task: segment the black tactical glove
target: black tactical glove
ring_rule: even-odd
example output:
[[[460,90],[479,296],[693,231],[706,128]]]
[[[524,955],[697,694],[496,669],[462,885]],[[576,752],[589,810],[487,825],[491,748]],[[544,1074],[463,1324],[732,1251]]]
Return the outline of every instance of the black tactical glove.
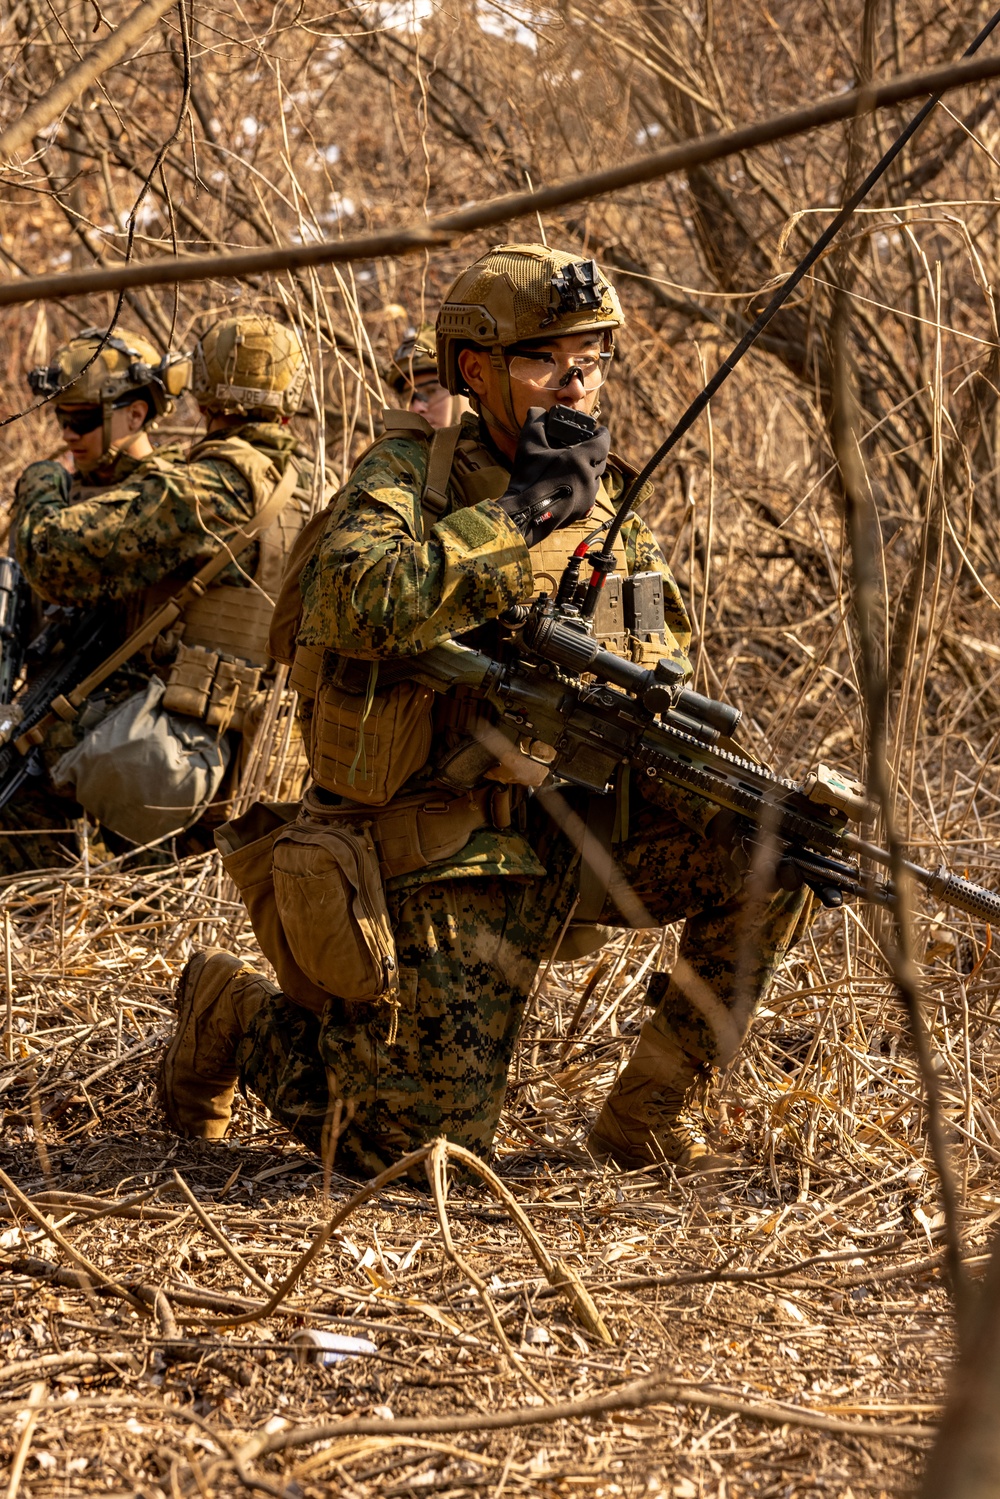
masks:
[[[591,433],[568,447],[553,440],[555,429],[550,431],[543,408],[531,408],[520,434],[508,489],[498,502],[519,528],[530,549],[554,530],[586,516],[593,508],[609,452],[610,436],[607,428],[595,425]]]

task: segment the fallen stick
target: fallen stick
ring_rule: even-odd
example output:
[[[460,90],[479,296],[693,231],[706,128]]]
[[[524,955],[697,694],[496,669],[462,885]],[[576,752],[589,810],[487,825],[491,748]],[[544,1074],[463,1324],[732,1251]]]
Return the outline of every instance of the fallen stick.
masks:
[[[47,1375],[69,1369],[108,1364],[120,1373],[112,1358],[98,1353],[80,1351],[45,1355],[34,1359],[8,1362],[0,1370],[0,1384],[17,1383],[40,1374]]]
[[[45,1217],[9,1178],[4,1172],[0,1169],[0,1184],[5,1190],[44,1232],[46,1236],[59,1246],[80,1268],[87,1278],[91,1289],[100,1285],[106,1286],[124,1299],[137,1311],[147,1312],[146,1305],[117,1281],[110,1277],[90,1260],[74,1248],[59,1231]]]
[[[911,1425],[885,1426],[874,1423],[849,1422],[792,1407],[766,1403],[754,1404],[733,1397],[677,1384],[662,1375],[654,1375],[591,1398],[535,1407],[519,1407],[504,1411],[456,1416],[403,1418],[392,1420],[361,1418],[256,1435],[239,1450],[242,1463],[264,1455],[348,1436],[377,1435],[393,1436],[510,1429],[592,1417],[657,1404],[689,1404],[772,1425],[795,1425],[836,1435],[891,1440],[925,1439],[933,1435],[932,1428]]]
[[[468,1346],[480,1342],[475,1336],[454,1334],[435,1329],[420,1328],[374,1318],[356,1318],[292,1304],[278,1314],[313,1321],[325,1326],[340,1326],[395,1335],[411,1336]],[[252,1314],[244,1320],[257,1320],[265,1309],[265,1303],[233,1294],[186,1288],[169,1283],[164,1289],[170,1303],[195,1309],[229,1313],[239,1317],[244,1313]],[[80,1271],[69,1270],[37,1258],[19,1258],[6,1262],[0,1261],[0,1271],[25,1276],[65,1288],[100,1294],[122,1294],[109,1285],[93,1285],[89,1276]],[[122,1288],[141,1300],[145,1308],[154,1308],[159,1287],[126,1279]],[[204,1319],[199,1318],[194,1320],[204,1326]],[[230,1319],[220,1325],[234,1325]]]

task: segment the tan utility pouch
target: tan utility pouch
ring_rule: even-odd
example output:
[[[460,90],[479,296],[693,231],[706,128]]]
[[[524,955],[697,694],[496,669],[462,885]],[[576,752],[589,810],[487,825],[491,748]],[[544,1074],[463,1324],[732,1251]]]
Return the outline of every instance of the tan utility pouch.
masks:
[[[463,849],[475,832],[487,827],[505,831],[511,822],[511,801],[508,787],[481,787],[452,797],[431,791],[397,799],[388,807],[373,812],[350,805],[326,806],[312,787],[305,792],[302,814],[354,829],[371,828],[383,880],[405,875],[451,858]]]
[[[256,802],[241,816],[216,829],[214,836],[224,867],[243,900],[261,951],[274,968],[277,981],[287,998],[318,1015],[324,1011],[329,991],[312,983],[296,962],[282,926],[276,903],[273,875],[273,853],[276,839],[298,815],[298,804]]]
[[[390,801],[403,784],[426,763],[431,747],[433,692],[411,680],[380,690],[375,689],[377,663],[373,663],[368,693],[349,693],[330,682],[322,682],[316,696],[311,724],[310,765],[314,780],[326,790],[367,806],[382,806]]]
[[[190,646],[180,642],[168,677],[162,705],[169,711],[204,720],[208,726],[217,728],[221,734],[229,730],[242,733],[246,710],[258,688],[262,668],[199,645]]]
[[[284,934],[295,961],[311,983],[351,1004],[385,1003],[398,1006],[399,982],[395,943],[391,929],[376,849],[369,825],[354,827],[310,814],[304,807],[297,820],[278,833],[273,845],[273,877],[276,906]]]
[[[163,707],[168,711],[188,715],[201,720],[205,715],[219,660],[219,654],[200,646],[188,646],[181,642],[177,645],[177,654],[171,667],[162,701]]]

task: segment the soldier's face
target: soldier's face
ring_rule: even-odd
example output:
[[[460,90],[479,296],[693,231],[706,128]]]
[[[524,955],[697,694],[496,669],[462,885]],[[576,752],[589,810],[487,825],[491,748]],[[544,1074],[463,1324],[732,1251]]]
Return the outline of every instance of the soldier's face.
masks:
[[[77,471],[85,473],[99,464],[104,453],[105,442],[102,410],[100,406],[83,403],[61,403],[56,409],[56,417]],[[115,448],[128,448],[142,428],[149,413],[145,402],[135,402],[111,412],[111,445]],[[84,433],[75,429],[96,420],[96,424]]]
[[[439,382],[435,372],[428,371],[415,375],[409,401],[410,409],[423,416],[435,430],[448,424],[451,411],[451,395]]]
[[[596,405],[607,370],[608,357],[600,334],[584,333],[531,342],[522,349],[506,352],[512,404],[516,425],[521,428],[531,407],[547,409],[557,404],[590,413]],[[460,369],[467,383],[479,398],[485,409],[505,422],[501,375],[493,366],[487,351],[465,350],[460,357]]]

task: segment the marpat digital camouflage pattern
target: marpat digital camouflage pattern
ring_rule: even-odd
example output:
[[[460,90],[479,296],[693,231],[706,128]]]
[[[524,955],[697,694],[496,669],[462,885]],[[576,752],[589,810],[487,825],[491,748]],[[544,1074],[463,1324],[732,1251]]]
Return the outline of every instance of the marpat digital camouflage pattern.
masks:
[[[493,495],[464,508],[457,486],[449,482],[450,510],[424,534],[420,500],[426,479],[429,444],[419,437],[394,436],[380,440],[364,455],[337,498],[319,546],[302,574],[303,613],[299,643],[327,647],[361,659],[416,655],[495,618],[513,603],[531,598],[534,590],[531,555],[520,532],[496,500],[504,491],[510,472],[498,463],[480,476]],[[638,517],[626,523],[621,534],[631,572],[658,569],[663,575],[668,638],[666,653],[685,661],[692,631],[679,589],[647,525]],[[602,488],[613,504],[621,495],[623,479],[612,458]],[[468,413],[462,419],[463,437],[478,441],[478,418]]]
[[[12,529],[17,558],[32,589],[46,602],[90,608],[109,604],[120,609],[122,640],[148,610],[150,595],[180,584],[215,554],[218,537],[226,538],[253,514],[271,489],[264,476],[269,469],[283,473],[295,449],[295,438],[279,423],[250,422],[203,440],[187,454],[180,445],[165,445],[140,461],[122,454],[80,480],[54,460],[30,464],[18,480]],[[23,787],[0,813],[4,831],[22,830],[26,836],[0,838],[0,874],[64,864],[76,856],[76,840],[70,824],[83,815],[78,803],[57,793],[46,778]],[[117,705],[145,684],[151,671],[141,658],[117,673],[101,687],[74,722],[54,726],[42,750],[50,766]],[[256,544],[220,575],[219,582],[246,587],[258,561]],[[248,462],[247,447],[257,458]]]
[[[185,454],[179,446],[162,447],[140,461],[119,456],[115,463],[88,475],[85,488],[57,461],[31,463],[18,480],[13,528],[17,558],[32,589],[49,602],[87,606],[126,601],[168,578],[180,581],[203,565],[217,550],[217,537],[226,538],[253,514],[259,498],[240,466],[219,456],[220,438],[215,435]],[[281,424],[252,422],[224,434],[224,439],[242,439],[284,472],[296,445],[294,437]],[[246,584],[256,565],[255,548],[249,548],[218,580],[233,585]],[[213,456],[200,457],[200,449],[212,444]]]
[[[481,1152],[489,1150],[503,1102],[508,1068],[539,960],[554,940],[578,892],[579,856],[536,803],[529,803],[527,836],[484,829],[448,864],[388,882],[387,894],[403,982],[397,1043],[386,1045],[384,1012],[353,1016],[334,998],[319,1021],[278,996],[266,1002],[240,1044],[241,1088],[257,1095],[290,1130],[315,1150],[339,1108],[338,1168],[371,1175],[438,1132]],[[368,659],[410,656],[493,620],[510,604],[533,596],[532,555],[502,509],[491,499],[448,512],[424,533],[420,503],[429,449],[425,439],[393,436],[369,449],[335,503],[327,529],[301,580],[304,605],[300,642]],[[780,892],[752,913],[742,895],[743,869],[702,833],[718,808],[700,798],[654,787],[661,808],[636,789],[629,836],[612,850],[619,867],[656,924],[688,918],[681,953],[719,1004],[714,1020],[672,982],[652,1021],[704,1064],[729,1061],[809,907],[804,894]],[[668,654],[685,661],[692,631],[680,592],[647,525],[638,518],[627,523],[623,537],[630,572],[657,569],[664,575]],[[600,923],[628,925],[610,901]],[[607,477],[612,500],[621,494],[622,475],[613,469]],[[467,415],[462,429],[475,437],[478,419]],[[498,466],[493,488],[502,493],[506,470]]]
[[[527,842],[510,834],[515,872],[531,859],[539,874],[494,875],[492,860],[479,872],[473,863],[443,879],[433,869],[389,883],[387,892],[400,969],[402,1002],[395,1045],[386,1045],[384,1012],[353,1016],[334,998],[319,1019],[275,995],[259,1010],[238,1048],[242,1089],[255,1093],[290,1131],[318,1153],[324,1123],[338,1106],[342,1128],[336,1151],[337,1168],[368,1177],[439,1133],[484,1155],[489,1151],[504,1101],[508,1069],[540,958],[555,938],[577,894],[579,857],[537,804],[531,802]],[[805,894],[780,892],[755,910],[742,898],[743,874],[728,853],[640,797],[629,838],[613,850],[620,867],[655,923],[686,920],[680,953],[719,1003],[715,1021],[672,982],[651,1021],[704,1064],[731,1061],[755,1008],[809,913]],[[610,899],[598,920],[610,926],[625,924]],[[476,835],[468,852],[482,854],[483,835]]]
[[[337,1133],[337,1166],[368,1176],[438,1133],[485,1154],[497,1128],[510,1061],[538,965],[571,911],[580,887],[580,855],[537,797],[521,795],[510,831],[484,829],[444,865],[388,880],[386,891],[402,982],[398,1031],[391,1045],[384,1008],[366,1014],[331,998],[319,1019],[274,995],[257,1012],[239,1043],[240,1086],[257,1094],[286,1126],[318,1151]],[[474,630],[486,651],[517,650],[495,624],[510,604],[530,601],[536,589],[531,550],[497,501],[508,487],[510,466],[467,417],[441,508],[421,506],[430,450],[427,436],[392,430],[362,457],[334,504],[318,545],[302,572],[299,644],[362,660],[407,659]],[[643,788],[623,770],[618,774],[615,864],[628,888],[629,921],[610,895],[598,919],[604,925],[685,923],[679,962],[651,1022],[682,1049],[691,1070],[733,1057],[776,968],[807,916],[811,899],[801,891],[754,898],[746,883],[744,855],[704,836],[716,809],[696,796]],[[444,299],[437,326],[440,377],[453,393],[463,388],[457,357],[466,342],[488,349],[502,387],[506,419],[491,411],[512,437],[513,406],[503,349],[519,340],[594,331],[609,353],[623,318],[616,295],[596,263],[536,245],[498,247],[460,275]],[[692,629],[677,586],[646,523],[632,518],[621,535],[628,572],[658,569],[664,577],[666,625],[663,653],[686,665]],[[401,790],[432,784],[435,750],[451,749],[449,715],[439,711],[428,768]],[[610,459],[600,502],[621,496],[624,468]],[[586,818],[587,795],[569,790],[561,803]]]

